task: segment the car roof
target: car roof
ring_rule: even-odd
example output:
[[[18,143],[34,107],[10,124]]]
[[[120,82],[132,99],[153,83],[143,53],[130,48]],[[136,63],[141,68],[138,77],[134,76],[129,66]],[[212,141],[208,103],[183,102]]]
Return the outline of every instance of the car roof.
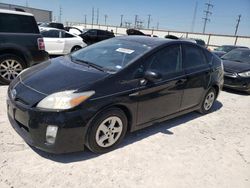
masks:
[[[231,50],[234,51],[250,51],[250,49],[246,47],[242,47],[244,48],[238,48]]]
[[[183,40],[177,39],[179,40],[173,39],[161,38],[145,36],[137,35],[125,35],[127,36],[122,36],[114,37],[117,39],[126,40],[128,41],[140,43],[140,44],[148,46],[153,48],[159,46],[169,43],[181,43],[197,45],[197,44],[188,40]]]
[[[118,39],[130,41],[140,43],[146,45],[150,47],[155,47],[169,42],[178,41],[178,40],[167,39],[163,38],[159,38],[146,36],[134,35],[130,35],[128,36],[123,36],[115,37]]]
[[[39,25],[39,28],[40,32],[45,31],[55,30],[62,31],[66,33],[70,34],[76,37],[78,37],[78,35],[70,33],[68,31],[61,29],[50,27],[40,27]]]
[[[225,47],[230,47],[243,48],[248,48],[244,46],[232,45],[221,45]]]
[[[33,14],[25,12],[10,10],[4,9],[0,9],[0,13],[9,14],[23,15],[26,16],[33,16]]]

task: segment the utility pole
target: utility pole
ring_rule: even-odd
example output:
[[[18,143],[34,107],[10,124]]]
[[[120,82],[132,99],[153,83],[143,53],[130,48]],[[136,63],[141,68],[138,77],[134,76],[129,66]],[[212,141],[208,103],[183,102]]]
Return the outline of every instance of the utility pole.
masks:
[[[125,15],[121,15],[121,18],[120,27],[124,26],[123,25],[123,16]]]
[[[148,23],[147,27],[149,30],[151,19],[151,15],[149,13],[148,18]]]
[[[98,26],[99,20],[99,8],[97,8],[97,14],[96,23]]]
[[[29,7],[28,0],[26,0],[26,7]]]
[[[241,15],[238,15],[237,24],[236,24],[235,37],[237,35],[239,24],[241,20]]]
[[[84,17],[84,21],[86,27],[87,21],[87,15],[85,13]]]
[[[92,26],[93,28],[94,20],[94,7],[92,7]]]
[[[59,21],[61,24],[62,20],[62,8],[60,4],[59,11]]]
[[[157,27],[156,27],[158,31],[159,29],[159,22],[157,22]]]
[[[205,14],[205,18],[201,18],[204,20],[203,33],[205,33],[206,27],[207,22],[209,21],[210,23],[210,19],[208,17],[213,14],[212,13],[210,10],[210,8],[213,8],[215,6],[209,2],[211,1],[208,2],[210,3],[206,3],[204,4],[208,7],[207,8],[204,12]]]
[[[195,23],[196,19],[197,11],[198,3],[196,0],[195,7],[193,17],[191,28],[191,32],[194,32]]]
[[[107,25],[107,19],[108,15],[106,14],[104,15],[105,21],[105,25]]]
[[[134,27],[136,28],[137,27],[138,15],[135,15],[135,20]]]

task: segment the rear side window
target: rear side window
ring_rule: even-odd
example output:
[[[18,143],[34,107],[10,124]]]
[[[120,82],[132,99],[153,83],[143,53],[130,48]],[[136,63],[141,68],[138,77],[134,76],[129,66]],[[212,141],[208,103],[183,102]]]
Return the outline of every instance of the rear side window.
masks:
[[[60,34],[60,31],[58,30],[48,30],[46,31],[42,31],[41,33],[43,37],[52,38],[59,38]]]
[[[202,50],[192,45],[183,45],[184,49],[184,58],[183,65],[184,69],[187,69],[200,67],[207,64],[207,60]]]
[[[20,15],[10,14],[6,14],[0,13],[0,32],[17,33],[39,33],[39,30],[36,22],[34,18],[35,17],[29,16]]]
[[[97,31],[95,30],[91,30],[87,31],[88,35],[92,36],[96,36],[97,35]]]
[[[70,34],[66,32],[63,32],[62,34],[62,38],[72,38],[76,36]]]

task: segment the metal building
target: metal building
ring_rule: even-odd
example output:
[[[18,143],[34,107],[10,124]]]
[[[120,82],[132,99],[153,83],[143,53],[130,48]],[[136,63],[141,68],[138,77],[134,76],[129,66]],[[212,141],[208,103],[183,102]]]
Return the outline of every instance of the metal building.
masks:
[[[52,11],[39,9],[35,8],[28,7],[17,5],[10,4],[0,3],[0,9],[5,9],[12,10],[21,9],[25,11],[26,12],[33,14],[37,22],[51,22],[52,20]]]

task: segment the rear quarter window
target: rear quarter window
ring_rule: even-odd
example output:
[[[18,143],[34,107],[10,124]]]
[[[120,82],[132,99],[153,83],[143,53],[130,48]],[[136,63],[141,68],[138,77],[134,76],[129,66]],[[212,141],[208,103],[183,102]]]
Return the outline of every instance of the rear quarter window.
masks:
[[[36,22],[33,16],[18,15],[12,14],[8,14],[0,13],[0,32],[15,33],[39,33],[39,30]]]

